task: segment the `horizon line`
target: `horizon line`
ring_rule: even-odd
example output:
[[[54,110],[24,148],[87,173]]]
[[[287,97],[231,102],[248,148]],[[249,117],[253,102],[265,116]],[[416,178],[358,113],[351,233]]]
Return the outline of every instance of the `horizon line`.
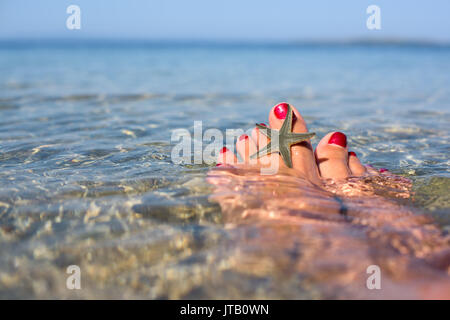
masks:
[[[132,44],[169,44],[180,45],[184,44],[191,45],[264,45],[282,45],[291,46],[314,45],[334,45],[349,46],[353,45],[406,46],[425,46],[450,47],[450,41],[444,41],[432,39],[397,38],[393,37],[379,38],[370,38],[358,37],[343,39],[302,39],[282,40],[266,39],[268,40],[230,39],[178,39],[156,38],[152,39],[136,38],[109,38],[105,37],[91,38],[78,37],[74,38],[62,38],[58,37],[50,38],[0,38],[0,44],[35,45],[56,45],[60,44],[65,45],[69,44],[80,45],[86,44],[93,45],[110,45],[127,43]]]

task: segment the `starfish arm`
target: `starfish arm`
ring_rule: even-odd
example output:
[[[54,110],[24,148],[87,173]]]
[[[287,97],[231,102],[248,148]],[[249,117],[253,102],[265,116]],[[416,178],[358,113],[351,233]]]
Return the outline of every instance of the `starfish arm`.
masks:
[[[263,156],[268,155],[275,152],[279,152],[279,148],[276,146],[272,145],[272,144],[270,141],[266,146],[262,148],[255,153],[250,156],[251,159],[259,158]]]
[[[286,144],[281,144],[280,147],[279,146],[281,156],[285,164],[290,168],[292,168],[292,160],[290,151],[290,147],[285,145]]]
[[[291,133],[285,137],[285,140],[289,145],[296,144],[309,139],[316,135],[314,134],[316,133]]]
[[[288,106],[287,115],[280,130],[280,135],[286,134],[287,133],[291,133],[292,127],[292,109],[289,103]]]
[[[272,129],[262,125],[258,124],[256,124],[256,127],[260,129],[263,134],[270,138],[272,136],[273,132],[273,130]]]

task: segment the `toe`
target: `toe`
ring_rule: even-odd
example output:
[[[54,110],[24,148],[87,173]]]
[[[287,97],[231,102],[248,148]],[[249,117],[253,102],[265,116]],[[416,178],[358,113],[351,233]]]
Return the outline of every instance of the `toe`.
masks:
[[[348,154],[348,162],[350,170],[353,176],[361,176],[365,174],[366,173],[366,169],[362,164],[357,156],[355,152],[351,151]]]
[[[257,148],[256,143],[253,139],[246,134],[242,134],[238,139],[236,146],[237,151],[241,158],[244,163],[251,163],[255,162],[255,164],[257,163],[256,159],[250,159],[250,156],[257,152]]]
[[[373,175],[378,175],[379,173],[380,172],[371,165],[367,165],[365,166],[366,172],[367,172]]]
[[[318,182],[320,181],[317,167],[311,145],[309,140],[308,140],[291,147],[291,151],[293,168],[300,171],[310,180],[314,182]],[[269,115],[269,119],[270,127],[274,129],[280,129],[287,115],[288,105],[287,103],[280,103],[273,107]],[[292,132],[299,133],[304,133],[308,132],[307,126],[305,121],[298,110],[294,106],[290,105],[294,113],[293,118]]]
[[[237,164],[237,158],[234,153],[227,148],[225,147],[223,147],[219,152],[217,163],[217,165],[225,165],[223,164],[232,165]]]
[[[257,127],[256,127],[252,130],[251,135],[251,136],[253,140],[257,146],[257,148],[259,148],[267,144],[267,140],[266,136],[261,133],[259,128]],[[259,123],[259,125],[266,127],[268,126],[264,123]]]
[[[260,157],[256,159],[256,163],[264,167],[273,166],[277,168],[283,167],[284,169],[285,165],[278,153],[271,153]],[[252,131],[251,135],[252,139],[255,143],[257,149],[259,150],[265,147],[268,143],[270,141],[266,135],[261,132],[262,129],[255,127]],[[260,123],[260,125],[267,126],[263,123]]]
[[[319,143],[316,149],[315,154],[317,163],[321,177],[325,179],[343,179],[351,175],[351,172],[348,166],[348,158],[347,139],[344,133],[338,132],[333,132],[326,135]]]

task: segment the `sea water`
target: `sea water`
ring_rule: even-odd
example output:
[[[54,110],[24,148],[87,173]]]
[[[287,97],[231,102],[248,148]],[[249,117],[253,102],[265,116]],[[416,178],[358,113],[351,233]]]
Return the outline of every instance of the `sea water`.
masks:
[[[194,121],[202,121],[203,129],[248,129],[258,122],[267,122],[268,111],[276,102],[286,101],[296,106],[316,135],[313,146],[329,131],[342,131],[347,135],[350,149],[356,152],[363,163],[386,168],[413,181],[415,194],[408,205],[434,218],[441,229],[450,228],[449,167],[450,84],[450,47],[415,45],[253,44],[125,43],[1,43],[0,51],[0,297],[8,298],[316,298],[324,295],[312,285],[305,284],[301,274],[286,272],[273,260],[282,245],[257,251],[265,272],[251,266],[235,268],[240,252],[243,234],[257,237],[261,231],[256,226],[226,227],[219,206],[210,199],[212,188],[204,179],[211,166],[204,164],[174,164],[171,159],[173,130],[183,128],[193,132]],[[81,290],[68,290],[66,284],[69,265],[81,266]]]

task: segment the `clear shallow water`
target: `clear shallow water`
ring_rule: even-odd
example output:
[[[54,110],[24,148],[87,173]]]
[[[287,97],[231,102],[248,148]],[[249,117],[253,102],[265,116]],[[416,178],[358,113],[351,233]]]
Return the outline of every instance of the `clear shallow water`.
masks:
[[[429,47],[325,46],[194,46],[188,45],[44,47],[2,45],[0,49],[0,259],[0,296],[36,298],[56,297],[219,298],[318,298],[323,294],[296,273],[286,273],[282,267],[261,273],[255,267],[235,268],[235,261],[242,259],[241,244],[262,230],[255,227],[226,228],[218,205],[209,200],[211,188],[204,179],[209,167],[202,165],[174,165],[170,160],[172,130],[179,128],[193,129],[194,120],[203,120],[203,128],[249,128],[256,122],[267,121],[267,113],[275,102],[287,101],[297,106],[320,139],[326,132],[338,130],[347,133],[351,147],[363,161],[411,178],[416,192],[412,206],[437,218],[441,228],[450,228],[449,185],[450,49]],[[75,292],[67,290],[65,268],[71,263],[81,266],[83,290]],[[278,247],[257,254],[262,260],[275,259]]]

